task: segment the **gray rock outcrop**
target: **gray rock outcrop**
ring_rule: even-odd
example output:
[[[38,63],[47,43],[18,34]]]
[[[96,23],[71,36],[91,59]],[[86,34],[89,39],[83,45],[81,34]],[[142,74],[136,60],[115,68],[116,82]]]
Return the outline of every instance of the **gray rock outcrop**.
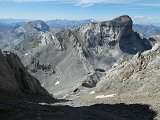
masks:
[[[97,91],[109,92],[113,92],[119,94],[124,94],[130,93],[134,94],[141,93],[147,93],[156,94],[160,92],[159,86],[160,84],[160,78],[159,80],[160,74],[160,66],[159,62],[160,56],[160,43],[156,43],[154,47],[150,50],[146,51],[142,53],[138,53],[129,61],[123,63],[116,68],[110,70],[106,75],[97,85]]]

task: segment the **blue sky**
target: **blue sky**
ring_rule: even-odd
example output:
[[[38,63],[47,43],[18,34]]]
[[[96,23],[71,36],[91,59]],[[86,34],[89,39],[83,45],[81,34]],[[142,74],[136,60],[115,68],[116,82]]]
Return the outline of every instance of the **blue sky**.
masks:
[[[72,19],[76,20],[83,19],[94,19],[99,21],[104,20],[108,20],[121,15],[126,14],[127,14],[132,17],[133,20],[138,23],[152,24],[156,24],[160,25],[160,0],[0,0],[0,18],[5,18],[26,19],[39,19],[43,20],[58,19],[68,19],[72,20]]]

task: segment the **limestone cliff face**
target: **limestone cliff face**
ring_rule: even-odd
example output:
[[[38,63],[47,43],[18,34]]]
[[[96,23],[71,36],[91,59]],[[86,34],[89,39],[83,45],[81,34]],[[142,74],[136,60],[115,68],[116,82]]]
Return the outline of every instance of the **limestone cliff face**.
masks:
[[[0,52],[0,90],[3,91],[7,92],[11,94],[22,95],[39,95],[49,96],[48,92],[43,88],[41,86],[39,82],[39,81],[29,74],[21,62],[17,55],[5,51],[3,55],[1,51]]]
[[[88,59],[91,62],[95,64],[95,67],[102,68],[106,70],[110,68],[113,65],[118,63],[118,64],[123,61],[125,56],[128,55],[133,55],[137,53],[138,52],[142,52],[151,48],[150,42],[142,40],[137,33],[135,33],[132,29],[132,21],[130,17],[126,15],[115,18],[115,19],[111,20],[111,21],[107,21],[99,23],[90,23],[89,25],[83,26],[78,29],[74,30],[73,33],[78,42],[77,42],[81,47],[85,55]]]
[[[122,16],[121,16],[110,21],[107,21],[99,23],[92,23],[87,26],[80,27],[79,29],[74,32],[78,32],[83,39],[80,41],[83,47],[92,48],[97,48],[98,46],[101,48],[108,48],[112,49],[116,47],[114,46],[119,46],[119,47],[124,53],[135,54],[138,52],[142,52],[147,49],[151,46],[147,46],[142,39],[140,39],[139,35],[132,30],[132,21],[130,17],[126,15]],[[98,51],[96,52],[100,53],[102,52]]]

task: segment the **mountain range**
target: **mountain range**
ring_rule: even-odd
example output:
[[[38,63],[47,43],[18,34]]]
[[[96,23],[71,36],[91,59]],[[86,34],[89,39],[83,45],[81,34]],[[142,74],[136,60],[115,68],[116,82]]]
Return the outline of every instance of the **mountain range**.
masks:
[[[0,25],[0,47],[3,52],[0,52],[0,92],[3,97],[8,100],[6,104],[3,99],[0,99],[0,113],[4,111],[3,117],[8,119],[8,115],[12,116],[15,115],[14,119],[35,119],[51,119],[55,118],[59,120],[63,118],[69,120],[74,118],[71,114],[74,112],[77,116],[76,120],[89,119],[98,120],[97,115],[99,118],[113,120],[113,119],[128,120],[148,120],[159,119],[160,113],[159,95],[160,91],[159,87],[160,81],[160,66],[159,61],[160,57],[159,28],[152,26],[133,25],[132,19],[127,15],[123,15],[109,21],[97,22],[92,20],[80,21],[57,20],[53,21],[45,22],[38,20],[26,22],[22,24],[14,25],[4,24]],[[34,99],[30,101],[29,99],[24,100],[16,98],[21,102],[16,102],[7,98],[10,94],[21,96],[29,96],[29,98]],[[36,96],[40,101],[42,98],[48,100],[53,99],[52,103],[44,101],[45,102],[35,102],[35,98]],[[114,105],[103,107],[103,105],[94,108],[94,104],[116,104]],[[55,98],[63,100],[61,102],[55,103]],[[88,108],[84,108],[84,106],[89,106]],[[17,114],[12,111],[16,110]],[[50,97],[54,95],[54,99]],[[124,104],[117,104],[119,103],[126,103]],[[122,107],[117,107],[117,105]]]
[[[160,33],[160,27],[158,27],[151,25],[144,25],[134,24],[133,26],[133,30],[137,32],[143,37],[148,37],[152,35],[159,35]]]
[[[80,20],[71,20],[63,19],[65,20],[57,19],[56,19],[54,20],[45,21],[45,22],[50,28],[59,29],[72,29],[77,28],[86,24],[88,24],[96,21],[92,19]],[[151,35],[156,35],[160,34],[160,27],[159,27],[152,25],[147,25],[137,24],[133,24],[133,29],[134,31],[139,33],[141,37],[147,37]],[[22,25],[32,20],[20,19],[0,19],[0,24],[3,25],[15,26],[16,25]]]

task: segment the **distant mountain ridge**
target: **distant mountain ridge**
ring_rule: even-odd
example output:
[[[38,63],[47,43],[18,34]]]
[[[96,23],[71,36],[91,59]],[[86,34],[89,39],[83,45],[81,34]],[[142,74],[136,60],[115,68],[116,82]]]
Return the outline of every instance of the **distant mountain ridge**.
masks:
[[[160,27],[159,27],[152,25],[145,25],[135,24],[134,23],[133,28],[134,31],[139,33],[141,35],[139,36],[146,37],[153,35],[159,35],[160,33]]]
[[[94,20],[92,19],[76,20],[71,20],[63,19],[65,20],[58,19],[54,19],[52,20],[45,21],[43,22],[47,23],[50,28],[64,28],[71,29],[76,28],[89,23],[94,22]],[[0,24],[7,25],[22,25],[30,21],[35,21],[37,20],[22,19],[0,19]]]
[[[9,25],[21,25],[31,20],[23,19],[14,19],[10,18],[12,19],[0,19],[0,24]]]
[[[61,29],[74,29],[82,26],[87,24],[95,22],[96,21],[92,19],[76,20],[58,19],[54,19],[52,20],[44,21],[50,28]],[[147,37],[151,35],[159,35],[160,33],[160,27],[152,25],[147,25],[137,24],[133,24],[133,29],[134,31],[139,33],[141,37]],[[37,21],[37,20],[21,19],[0,19],[0,25],[12,26],[23,25],[27,23],[28,22],[33,21]]]
[[[68,20],[64,19],[66,20],[57,19],[55,20],[46,21],[46,22],[50,27],[51,28],[65,28],[70,29],[77,28],[86,24],[88,24],[94,22],[94,20],[93,19],[79,20]]]

